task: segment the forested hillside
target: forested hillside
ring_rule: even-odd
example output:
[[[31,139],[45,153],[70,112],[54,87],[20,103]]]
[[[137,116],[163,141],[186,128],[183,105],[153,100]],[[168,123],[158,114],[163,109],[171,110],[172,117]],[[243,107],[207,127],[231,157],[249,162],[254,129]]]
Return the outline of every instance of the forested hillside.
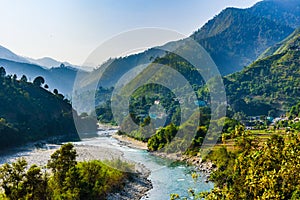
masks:
[[[278,1],[272,0],[270,1],[263,1],[258,3],[252,7],[247,9],[227,8],[214,18],[208,22],[191,36],[207,50],[217,65],[222,75],[226,75],[240,70],[258,58],[258,56],[271,46],[282,40],[290,34],[300,25],[300,1]]]
[[[285,113],[291,106],[296,104],[299,100],[299,93],[300,83],[298,80],[300,76],[300,60],[300,34],[298,29],[286,39],[269,50],[268,56],[258,60],[241,71],[224,77],[224,83],[230,111],[229,115],[239,113],[244,115],[251,116],[265,115],[278,116]],[[198,100],[204,101],[208,103],[210,101],[209,92],[202,78],[197,72],[195,68],[183,59],[173,54],[168,54],[162,58],[158,58],[153,62],[169,66],[178,71],[185,77],[196,92]],[[141,89],[137,90],[133,96],[138,101],[138,97],[149,96],[145,90],[149,85]],[[166,80],[172,80],[171,75],[156,70],[155,77],[165,76]],[[135,78],[133,82],[126,87],[134,88],[135,83],[138,83],[143,76],[141,75]],[[155,101],[154,100],[145,100],[150,103],[144,105],[145,108]],[[176,88],[177,91],[184,90],[184,88]],[[165,99],[162,96],[161,100]],[[166,109],[169,110],[168,106]],[[147,71],[146,73],[151,73]]]
[[[7,75],[5,70],[2,66],[0,69],[0,148],[2,149],[13,146],[40,139],[44,139],[53,136],[65,136],[69,138],[78,138],[78,136],[74,125],[72,113],[72,108],[68,100],[61,94],[57,90],[53,93],[47,90],[48,86],[43,77],[38,77],[34,79],[33,83],[27,81],[27,77],[23,75],[20,79],[15,75]]]
[[[273,48],[274,53],[266,57],[255,62],[240,72],[225,77],[224,81],[226,88],[229,102],[234,112],[243,112],[247,115],[279,115],[284,113],[293,105],[299,101],[299,92],[300,84],[299,80],[300,74],[300,41],[300,37],[299,30],[296,30],[290,37],[278,46]]]
[[[231,132],[239,122],[232,119],[244,120],[248,116],[266,116],[277,117],[287,112],[292,106],[297,104],[300,100],[300,95],[299,91],[300,85],[299,79],[300,75],[300,35],[298,30],[297,30],[279,45],[272,55],[259,60],[250,65],[243,70],[227,76],[223,78],[228,103],[227,112],[227,118],[216,121],[210,121],[210,96],[207,84],[189,63],[180,57],[173,54],[168,54],[162,58],[158,58],[153,62],[168,66],[180,72],[188,80],[187,85],[191,85],[196,94],[201,114],[200,121],[195,137],[192,141],[190,147],[187,151],[194,150],[200,147],[202,143],[210,124],[215,124],[224,123],[223,133]],[[180,114],[183,108],[179,106],[179,101],[187,100],[189,104],[195,104],[183,95],[179,97],[174,97],[174,93],[157,84],[145,84],[137,89],[130,97],[129,113],[132,120],[140,126],[138,129],[130,127],[127,117],[121,125],[123,131],[130,136],[143,141],[148,141],[148,149],[154,151],[162,149],[173,139],[180,128],[190,127],[189,120],[180,122]],[[157,117],[165,112],[167,116],[162,128],[156,130],[152,127],[146,127],[152,121],[158,121],[165,118],[157,119]],[[106,116],[111,116],[109,104],[96,111],[102,121]],[[168,80],[172,80],[172,75],[164,73],[160,69],[154,72],[156,78],[164,76]],[[142,78],[143,73],[126,86],[131,91],[134,86],[140,82]],[[165,110],[159,110],[153,113],[150,109],[158,101]],[[173,90],[177,92],[186,90],[186,86],[177,87],[175,83]],[[184,139],[175,142],[174,145],[188,142]],[[176,149],[174,146],[168,147],[167,145],[166,151]],[[190,120],[195,120],[194,116],[191,116]],[[145,74],[150,74],[149,69]],[[214,84],[213,81],[208,84]]]
[[[193,33],[190,37],[203,46],[213,59],[222,75],[227,75],[241,70],[246,66],[250,64],[254,61],[268,48],[274,45],[282,40],[292,33],[300,24],[300,2],[296,1],[284,1],[284,2],[272,0],[273,1],[263,1],[256,4],[252,7],[247,9],[227,8],[217,15],[198,30]],[[111,59],[105,63],[81,80],[80,85],[86,89],[90,89],[89,86],[93,84],[101,78],[97,85],[106,88],[114,86],[119,79],[127,72],[139,65],[150,63],[158,57],[165,57],[165,52],[154,47],[144,52],[129,56]],[[184,40],[180,40],[165,44],[163,47],[169,46],[184,45]]]

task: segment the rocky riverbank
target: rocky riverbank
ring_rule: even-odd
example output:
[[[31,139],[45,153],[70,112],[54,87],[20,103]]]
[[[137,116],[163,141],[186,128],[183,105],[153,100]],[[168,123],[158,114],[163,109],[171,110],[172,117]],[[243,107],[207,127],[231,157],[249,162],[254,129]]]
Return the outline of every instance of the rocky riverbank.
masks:
[[[12,150],[7,152],[6,155],[3,151],[0,157],[0,164],[15,162],[17,159],[22,157],[26,159],[29,165],[36,164],[40,166],[46,166],[49,159],[52,153],[59,149],[60,145],[54,144],[44,144],[38,147],[34,144],[32,144],[25,147]],[[146,167],[138,163],[134,163],[135,165],[135,172],[129,180],[126,180],[125,185],[122,191],[108,195],[107,199],[114,200],[127,200],[131,199],[136,200],[140,199],[152,188],[152,184],[148,179],[150,172]],[[98,146],[84,145],[75,143],[75,147],[77,154],[77,161],[103,160],[107,160],[120,159],[125,161],[132,162],[123,158],[123,153],[117,150],[112,149]]]
[[[199,156],[192,156],[182,155],[182,153],[173,153],[155,152],[151,152],[152,155],[158,156],[164,158],[170,159],[176,161],[182,162],[186,162],[188,164],[193,165],[200,171],[205,173],[209,176],[216,168],[215,164],[214,164],[210,161],[203,161],[201,157]],[[115,138],[120,142],[121,145],[125,145],[130,147],[140,149],[147,150],[147,143],[139,141],[124,135],[119,135],[115,134],[111,136]]]
[[[181,162],[186,162],[187,164],[195,166],[197,169],[198,170],[205,173],[209,176],[212,172],[216,170],[216,165],[210,161],[203,161],[201,157],[199,156],[193,156],[183,155],[180,153],[173,153],[155,152],[151,152],[151,154],[164,158],[170,159]]]
[[[135,165],[141,168],[137,170],[137,173],[132,175],[131,180],[128,180],[125,182],[125,186],[122,191],[115,193],[109,194],[107,198],[109,200],[138,200],[145,196],[146,193],[151,189],[152,189],[152,184],[150,180],[148,178],[150,174],[150,171],[140,164]]]

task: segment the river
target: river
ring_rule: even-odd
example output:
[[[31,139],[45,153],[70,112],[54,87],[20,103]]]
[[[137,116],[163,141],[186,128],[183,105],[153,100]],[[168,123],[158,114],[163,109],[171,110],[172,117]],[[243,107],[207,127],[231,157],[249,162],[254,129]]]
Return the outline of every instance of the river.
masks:
[[[207,191],[213,188],[213,182],[205,182],[207,174],[200,173],[200,175],[196,182],[191,178],[191,173],[195,171],[195,168],[182,163],[175,162],[171,160],[165,159],[152,155],[145,150],[136,149],[121,145],[116,139],[108,136],[102,137],[101,136],[96,138],[84,139],[76,144],[79,144],[97,146],[107,147],[115,149],[123,152],[123,156],[127,159],[142,164],[151,171],[151,175],[149,177],[153,185],[153,189],[151,189],[143,199],[158,200],[166,200],[170,199],[170,194],[175,193],[179,194],[181,198],[182,197],[188,197],[188,189],[192,188],[196,190],[196,192]],[[101,132],[100,130],[99,135],[104,135],[108,132]]]
[[[107,130],[105,131],[99,131],[97,137],[95,137],[84,139],[78,142],[74,142],[76,145],[85,146],[103,147],[105,149],[110,149],[114,152],[121,152],[121,153],[125,159],[130,160],[134,162],[143,164],[151,173],[149,177],[152,183],[153,187],[142,199],[145,200],[166,200],[170,199],[170,194],[175,193],[180,195],[180,197],[188,197],[188,189],[193,188],[196,192],[207,191],[213,188],[213,183],[209,182],[205,182],[207,174],[200,173],[200,175],[196,182],[191,177],[191,173],[195,172],[195,168],[182,163],[175,162],[171,160],[165,159],[152,155],[145,150],[135,149],[122,144],[116,139],[110,136],[115,130]],[[42,162],[36,164],[43,166],[45,165],[47,160],[50,156],[59,146],[55,145],[49,145],[51,151],[43,151],[25,147],[20,149],[16,149],[11,152],[0,155],[0,164],[13,161],[18,157],[24,157],[29,161],[36,163],[38,160]]]

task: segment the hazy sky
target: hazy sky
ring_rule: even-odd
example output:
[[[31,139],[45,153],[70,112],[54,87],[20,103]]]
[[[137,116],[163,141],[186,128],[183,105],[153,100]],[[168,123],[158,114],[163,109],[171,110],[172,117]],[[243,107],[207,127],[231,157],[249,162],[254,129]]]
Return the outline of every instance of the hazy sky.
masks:
[[[5,47],[20,55],[35,58],[39,58],[47,56],[62,61],[68,61],[74,64],[82,64],[90,53],[104,41],[119,33],[133,29],[147,27],[157,27],[171,29],[188,36],[199,28],[206,22],[226,7],[238,7],[243,8],[251,6],[260,0],[0,0],[0,45]]]

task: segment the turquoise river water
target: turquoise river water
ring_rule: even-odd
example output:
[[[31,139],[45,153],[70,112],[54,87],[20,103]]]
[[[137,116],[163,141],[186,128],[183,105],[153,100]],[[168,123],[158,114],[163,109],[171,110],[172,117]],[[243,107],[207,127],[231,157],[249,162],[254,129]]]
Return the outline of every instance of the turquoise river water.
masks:
[[[193,188],[197,192],[204,191],[208,191],[213,188],[213,182],[205,182],[207,174],[199,173],[199,177],[196,182],[191,178],[191,173],[195,172],[195,168],[182,163],[175,162],[171,160],[165,159],[151,155],[148,151],[136,149],[121,145],[117,140],[109,136],[85,139],[78,143],[87,145],[102,146],[108,148],[112,148],[123,152],[124,157],[129,160],[142,164],[151,171],[151,175],[149,177],[153,185],[153,189],[151,189],[143,199],[158,200],[166,200],[170,199],[170,194],[175,193],[179,194],[181,198],[182,197],[188,197],[188,189]],[[98,135],[103,135],[100,131]]]

